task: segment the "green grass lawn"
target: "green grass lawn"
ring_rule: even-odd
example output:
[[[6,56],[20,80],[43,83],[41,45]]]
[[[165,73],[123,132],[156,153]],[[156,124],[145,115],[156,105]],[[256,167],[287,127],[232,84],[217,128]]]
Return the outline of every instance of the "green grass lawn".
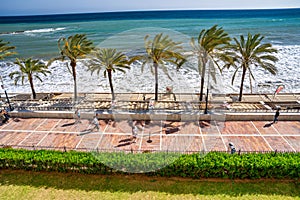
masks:
[[[150,177],[139,175],[124,176],[118,175],[86,175],[71,173],[53,173],[5,170],[0,170],[0,199],[39,199],[43,200],[50,199],[237,199],[300,199],[300,182],[289,180],[234,180],[236,181],[218,179],[200,180],[172,178]]]

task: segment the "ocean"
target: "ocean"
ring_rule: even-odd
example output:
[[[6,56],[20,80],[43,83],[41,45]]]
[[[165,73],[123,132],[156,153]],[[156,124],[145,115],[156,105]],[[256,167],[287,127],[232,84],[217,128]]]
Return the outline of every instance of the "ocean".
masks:
[[[29,16],[0,17],[0,38],[16,47],[17,55],[5,59],[0,62],[1,75],[4,82],[4,86],[8,93],[22,92],[31,93],[29,84],[15,86],[13,81],[7,75],[18,68],[13,62],[17,58],[37,58],[46,61],[51,58],[58,56],[57,40],[61,37],[66,37],[79,33],[84,33],[99,47],[112,47],[125,52],[129,55],[133,55],[143,52],[144,43],[143,39],[147,35],[151,36],[162,32],[177,41],[183,42],[185,48],[190,51],[189,44],[191,37],[197,38],[201,30],[209,28],[216,24],[223,28],[232,37],[246,36],[249,32],[253,34],[259,33],[265,37],[263,42],[272,43],[278,50],[276,56],[280,59],[276,64],[279,73],[274,76],[258,68],[253,70],[255,77],[253,88],[253,93],[273,93],[278,85],[285,85],[283,92],[300,93],[300,9],[277,9],[273,10],[212,10],[168,11],[150,11],[94,13],[78,14]],[[188,64],[178,71],[172,66],[168,66],[172,81],[160,72],[159,83],[159,91],[164,92],[166,86],[172,86],[175,93],[186,92],[199,92],[200,80],[195,61],[190,60]],[[154,77],[147,68],[142,73],[140,64],[136,62],[126,74],[118,73],[114,74],[114,84],[116,92],[154,92]],[[72,76],[68,71],[65,62],[56,62],[49,67],[52,74],[42,78],[44,82],[34,81],[36,92],[73,92],[73,86]],[[110,92],[108,81],[101,75],[91,74],[87,70],[85,61],[78,63],[77,71],[78,77],[78,92]],[[238,74],[235,82],[231,86],[232,69],[224,70],[222,74],[218,74],[216,83],[210,83],[211,93],[235,93],[239,92],[240,78]],[[249,80],[246,79],[244,92],[249,94],[250,90]]]

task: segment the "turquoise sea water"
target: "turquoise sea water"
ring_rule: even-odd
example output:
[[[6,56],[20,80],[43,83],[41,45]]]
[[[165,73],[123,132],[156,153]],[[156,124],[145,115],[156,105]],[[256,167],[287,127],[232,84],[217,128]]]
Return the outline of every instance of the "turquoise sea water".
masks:
[[[278,75],[274,77],[259,70],[257,72],[256,91],[260,92],[272,90],[279,84],[285,84],[285,92],[300,92],[300,49],[300,9],[285,9],[283,10],[254,10],[200,11],[162,11],[103,13],[85,14],[13,17],[0,17],[0,39],[8,41],[13,45],[17,47],[18,57],[29,57],[40,58],[45,60],[58,55],[57,40],[62,36],[66,37],[78,33],[86,33],[88,37],[97,45],[102,46],[109,44],[118,46],[127,45],[127,48],[135,47],[135,51],[142,48],[143,38],[146,34],[153,34],[156,32],[168,31],[173,32],[178,35],[180,40],[184,40],[188,45],[190,37],[197,37],[201,29],[208,28],[216,24],[223,27],[232,37],[237,37],[242,34],[245,35],[249,32],[253,34],[259,33],[265,36],[265,42],[269,42],[279,49],[278,56],[280,60],[277,64],[279,71]],[[64,76],[64,69],[60,69],[53,67],[54,72],[61,74],[51,78],[46,78],[44,82],[37,85],[37,89],[44,90],[73,91],[69,87],[71,83],[69,76]],[[6,75],[16,67],[9,63],[15,57],[10,57],[0,63],[1,71],[1,75],[3,76],[8,88],[12,91],[30,91],[27,86],[14,86]],[[195,79],[195,81],[190,81],[188,85],[197,89],[197,71],[189,70],[186,74],[186,79]],[[224,92],[237,92],[238,85],[225,87]],[[96,84],[100,85],[104,85],[100,91],[107,91],[106,79]],[[230,72],[224,75],[223,74],[224,82],[230,84]],[[91,82],[87,77],[82,79]],[[57,63],[56,67],[62,65],[62,63]],[[147,88],[146,84],[142,88]]]
[[[260,10],[208,11],[163,11],[108,13],[67,15],[39,16],[13,17],[0,17],[0,38],[11,42],[11,44],[18,47],[19,56],[24,57],[30,56],[45,57],[57,53],[57,48],[56,43],[59,37],[71,35],[77,33],[86,33],[95,43],[99,43],[111,36],[126,31],[137,28],[159,27],[178,31],[191,37],[197,37],[201,29],[210,27],[216,24],[223,27],[232,36],[239,36],[240,34],[255,33],[260,33],[266,37],[266,41],[279,45],[300,45],[300,9],[289,9],[287,10]]]

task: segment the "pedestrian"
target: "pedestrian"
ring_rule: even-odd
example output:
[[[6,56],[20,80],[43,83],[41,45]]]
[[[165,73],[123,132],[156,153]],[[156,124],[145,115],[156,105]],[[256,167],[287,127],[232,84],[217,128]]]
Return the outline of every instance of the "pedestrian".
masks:
[[[2,118],[2,123],[4,124],[5,123],[9,120],[9,116],[6,110],[4,108],[2,111],[1,109],[0,116],[1,120]]]
[[[278,118],[280,114],[280,108],[277,108],[277,110],[274,116],[274,118],[273,123],[277,123],[278,122]]]
[[[138,129],[136,125],[135,124],[132,128],[132,143],[135,143],[136,141]]]
[[[3,125],[5,122],[5,118],[3,110],[1,110],[0,113],[0,117],[2,121]]]
[[[92,123],[95,125],[93,129],[93,131],[96,127],[97,131],[99,131],[99,127],[98,114],[96,114],[93,119]]]
[[[152,110],[154,109],[154,104],[155,104],[154,100],[151,99],[149,102],[149,109]]]
[[[75,123],[81,123],[80,119],[81,115],[80,117],[80,112],[78,108],[75,110],[75,113],[76,117],[75,115],[76,119]]]
[[[176,101],[176,96],[174,92],[173,95],[174,101]]]
[[[231,154],[233,154],[237,151],[236,150],[233,143],[231,142],[229,142],[229,146]]]
[[[114,109],[116,105],[117,101],[115,100],[114,99],[111,103],[111,109]]]
[[[146,94],[143,94],[143,101],[147,100],[146,99]]]
[[[5,122],[7,122],[9,119],[9,115],[7,111],[7,110],[4,109],[3,112],[5,118]]]

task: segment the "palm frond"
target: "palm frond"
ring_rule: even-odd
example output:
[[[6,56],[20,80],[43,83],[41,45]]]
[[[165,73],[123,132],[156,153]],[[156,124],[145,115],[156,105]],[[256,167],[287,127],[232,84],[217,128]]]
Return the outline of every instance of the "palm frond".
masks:
[[[9,42],[3,42],[2,38],[0,41],[0,60],[2,60],[6,57],[16,54],[17,54],[17,53],[13,51],[9,51],[14,49],[17,47],[13,46],[8,46]]]
[[[114,72],[119,71],[125,73],[126,73],[126,69],[130,69],[130,64],[138,59],[136,58],[138,57],[134,57],[130,59],[126,58],[128,57],[124,54],[125,53],[119,52],[115,49],[109,48],[103,48],[99,49],[95,49],[92,55],[92,59],[87,62],[88,68],[92,75],[96,71],[98,76],[103,69],[103,76],[106,78],[111,75],[111,72]]]
[[[88,40],[85,34],[77,34],[67,37],[69,38],[61,37],[58,41],[58,47],[61,54],[63,56],[67,57],[71,60],[77,61],[76,60],[76,59],[83,58],[94,50],[95,48],[92,41]]]
[[[233,85],[235,78],[236,75],[239,70],[239,68],[236,68],[236,69],[232,77],[232,81],[231,84]]]
[[[41,76],[35,75],[33,76],[41,82],[43,82],[43,80],[39,77]]]
[[[253,35],[249,33],[248,34],[246,39],[242,34],[239,40],[236,38],[233,39],[234,43],[229,46],[230,58],[231,56],[234,63],[230,65],[237,67],[233,75],[232,80],[232,85],[238,69],[242,69],[249,72],[249,79],[252,91],[252,79],[255,80],[255,77],[252,70],[258,67],[262,68],[274,75],[277,73],[277,70],[274,63],[278,61],[278,58],[273,54],[278,51],[269,43],[262,43],[263,38],[265,37],[258,34]],[[240,100],[242,93],[242,88],[240,88]]]
[[[9,76],[12,79],[14,79],[14,83],[16,84],[21,80],[22,85],[23,85],[26,77],[33,77],[41,81],[42,81],[38,74],[44,74],[42,75],[46,76],[51,73],[48,69],[47,65],[46,65],[40,61],[41,60],[35,59],[35,60],[31,58],[26,59],[22,59],[16,58],[16,60],[17,61],[13,62],[19,66],[19,70],[15,71],[10,73]]]
[[[159,64],[159,66],[167,77],[171,80],[173,81],[173,80],[169,74],[168,72],[168,68],[163,64]]]

